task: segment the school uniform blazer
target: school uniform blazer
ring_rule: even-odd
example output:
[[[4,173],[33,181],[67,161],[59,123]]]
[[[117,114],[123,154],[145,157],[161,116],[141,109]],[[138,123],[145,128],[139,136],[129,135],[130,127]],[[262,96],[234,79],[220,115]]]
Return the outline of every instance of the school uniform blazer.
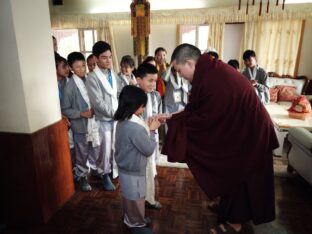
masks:
[[[112,107],[112,99],[111,95],[107,92],[101,82],[97,76],[94,72],[90,72],[92,73],[89,73],[87,78],[86,85],[91,104],[95,114],[95,118],[96,120],[105,121],[112,121],[114,115],[114,111]],[[116,80],[117,90],[117,94],[118,92],[118,87],[117,76],[114,72],[114,76]]]
[[[88,110],[88,106],[86,102],[84,101],[82,96],[75,82],[72,78],[69,78],[67,83],[64,89],[64,95],[63,99],[61,103],[61,111],[64,116],[68,117],[71,123],[71,128],[74,133],[87,133],[87,124],[88,120],[87,118],[83,118],[80,116],[80,112]]]
[[[173,94],[175,90],[176,91],[180,91],[182,96],[181,95],[182,101],[181,99],[181,104],[185,106],[188,103],[184,103],[183,100],[184,96],[185,96],[189,95],[182,89],[182,87],[179,89],[175,89],[171,81],[169,76],[167,80],[163,80],[166,82],[166,91],[164,99],[164,104],[165,106],[173,108],[179,105],[179,103],[175,103]],[[190,88],[189,86],[188,84],[188,88]]]
[[[263,68],[259,67],[258,68],[257,73],[255,79],[256,80],[258,84],[255,87],[260,95],[259,97],[261,101],[265,103],[269,103],[270,100],[268,82],[268,77],[267,73]],[[251,80],[251,78],[247,68],[241,73],[249,80]],[[262,97],[261,93],[265,94],[264,95],[264,97]]]
[[[147,157],[151,156],[156,148],[156,144],[155,133],[151,132],[149,136],[144,127],[136,123],[126,120],[117,122],[116,130],[115,153],[115,158],[118,168],[120,172],[128,175],[141,176],[145,176],[146,174]]]

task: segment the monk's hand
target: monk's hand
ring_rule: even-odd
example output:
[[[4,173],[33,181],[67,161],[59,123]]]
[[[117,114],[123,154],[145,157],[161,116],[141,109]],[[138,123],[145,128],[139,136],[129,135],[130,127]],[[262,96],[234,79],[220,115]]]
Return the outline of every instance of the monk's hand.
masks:
[[[159,122],[162,123],[164,123],[168,120],[166,119],[170,119],[172,115],[168,114],[160,114],[156,116]]]
[[[150,131],[154,131],[159,128],[159,126],[162,124],[156,119],[152,119],[152,121],[150,123],[149,127]]]

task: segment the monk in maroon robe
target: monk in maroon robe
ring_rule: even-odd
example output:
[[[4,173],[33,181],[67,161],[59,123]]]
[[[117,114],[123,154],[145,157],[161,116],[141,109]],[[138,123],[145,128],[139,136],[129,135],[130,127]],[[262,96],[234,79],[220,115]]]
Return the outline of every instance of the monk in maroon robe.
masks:
[[[271,119],[263,105],[257,96],[254,89],[245,77],[231,67],[219,60],[213,59],[205,54],[201,56],[200,49],[188,44],[182,44],[176,48],[172,55],[172,64],[182,77],[190,81],[192,86],[189,102],[184,111],[174,115],[167,121],[168,131],[162,153],[167,155],[170,162],[186,162],[195,178],[208,197],[221,197],[218,216],[219,225],[212,229],[210,233],[242,233],[245,223],[252,220],[256,225],[274,220],[275,216],[274,184],[272,150],[278,147],[278,143]]]

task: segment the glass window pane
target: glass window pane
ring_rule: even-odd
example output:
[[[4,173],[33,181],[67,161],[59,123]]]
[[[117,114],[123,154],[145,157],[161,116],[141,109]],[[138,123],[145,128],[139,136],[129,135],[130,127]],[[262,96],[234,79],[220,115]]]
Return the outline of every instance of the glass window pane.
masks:
[[[188,43],[193,45],[196,46],[196,26],[190,25],[185,25],[181,26],[181,43]]]
[[[76,29],[67,29],[65,30],[52,30],[53,35],[56,37],[58,44],[58,53],[62,56],[66,58],[68,54],[74,51],[80,51],[79,45],[79,41],[78,30]]]
[[[203,51],[207,49],[208,40],[209,26],[207,25],[201,25],[199,26],[198,27],[198,48],[202,51]]]
[[[84,30],[84,39],[85,51],[92,51],[92,47],[94,43],[93,40],[93,30]]]

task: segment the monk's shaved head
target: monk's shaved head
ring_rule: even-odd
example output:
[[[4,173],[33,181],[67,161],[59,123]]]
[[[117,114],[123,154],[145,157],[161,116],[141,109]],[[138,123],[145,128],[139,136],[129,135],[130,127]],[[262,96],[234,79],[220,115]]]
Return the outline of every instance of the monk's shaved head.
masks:
[[[171,57],[171,62],[175,61],[176,64],[183,64],[188,60],[193,60],[197,61],[201,54],[201,51],[196,47],[190,44],[184,43],[175,48]]]

